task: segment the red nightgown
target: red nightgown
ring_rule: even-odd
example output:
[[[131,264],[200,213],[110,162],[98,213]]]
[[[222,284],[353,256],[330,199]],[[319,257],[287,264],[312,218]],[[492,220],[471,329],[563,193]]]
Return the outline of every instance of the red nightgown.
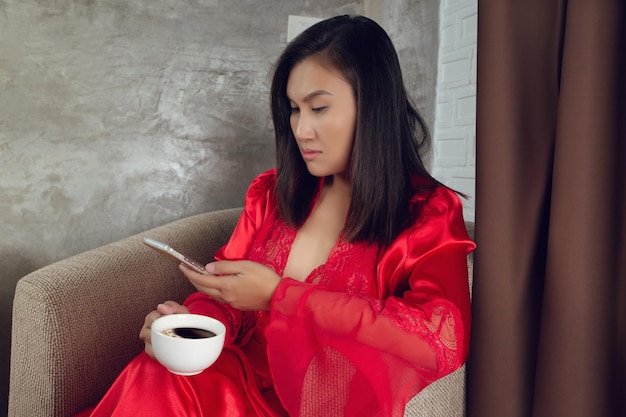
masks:
[[[407,402],[429,383],[455,370],[464,363],[469,348],[470,306],[466,256],[475,246],[466,233],[459,197],[445,187],[440,187],[415,194],[411,202],[424,205],[416,222],[396,238],[389,248],[379,254],[377,246],[363,243],[352,244],[340,239],[329,255],[327,262],[314,270],[304,282],[285,277],[275,291],[269,312],[241,312],[200,293],[193,293],[184,303],[191,312],[210,315],[224,322],[228,329],[226,347],[216,363],[199,375],[188,377],[173,375],[143,352],[126,367],[93,412],[92,416],[300,416],[402,416]],[[270,266],[281,276],[297,231],[280,220],[273,192],[275,169],[257,176],[246,194],[244,211],[230,240],[216,255],[216,259],[249,259]]]

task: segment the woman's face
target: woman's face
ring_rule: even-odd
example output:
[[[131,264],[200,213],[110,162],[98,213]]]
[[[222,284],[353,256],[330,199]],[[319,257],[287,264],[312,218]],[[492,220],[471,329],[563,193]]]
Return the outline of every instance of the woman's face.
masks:
[[[291,104],[290,125],[302,156],[310,173],[318,177],[337,175],[348,176],[351,153],[354,139],[356,119],[356,103],[352,88],[337,70],[320,65],[315,58],[307,58],[293,67],[287,81],[287,95]]]

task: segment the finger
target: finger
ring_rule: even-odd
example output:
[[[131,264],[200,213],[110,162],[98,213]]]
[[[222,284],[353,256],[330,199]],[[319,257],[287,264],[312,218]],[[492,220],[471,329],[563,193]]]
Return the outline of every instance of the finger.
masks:
[[[223,282],[221,277],[214,276],[197,273],[181,265],[180,268],[183,273],[196,288],[206,288],[221,289],[222,287],[221,283]]]
[[[174,301],[167,301],[162,303],[157,306],[157,311],[163,315],[188,313],[188,309],[185,307]]]
[[[139,336],[140,340],[144,341],[143,342],[148,344],[151,343],[151,328],[144,326],[141,330]]]
[[[217,301],[224,302],[222,291],[218,289],[211,287],[204,287],[200,285],[197,285],[192,282],[192,283],[198,292],[208,295]]]
[[[149,336],[151,328],[152,323],[159,317],[162,315],[157,311],[155,310],[146,315],[142,329],[140,330],[139,337],[140,339],[145,341],[147,338],[149,341]]]
[[[237,275],[243,272],[245,267],[246,261],[228,261],[220,261],[212,262],[206,265],[205,269],[209,272],[216,275]]]
[[[149,343],[147,343],[144,349],[147,355],[153,359],[155,359],[155,357],[153,349],[151,344]]]
[[[144,323],[145,327],[150,328],[153,322],[158,318],[162,316],[162,314],[157,310],[152,310],[146,317]]]

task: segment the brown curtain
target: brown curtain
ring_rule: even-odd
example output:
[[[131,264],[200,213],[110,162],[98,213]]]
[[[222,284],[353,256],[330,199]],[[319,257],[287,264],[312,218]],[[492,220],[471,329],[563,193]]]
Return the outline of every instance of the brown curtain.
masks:
[[[626,416],[626,36],[625,0],[478,0],[476,239],[472,342],[469,362],[467,410],[470,417],[621,417]]]

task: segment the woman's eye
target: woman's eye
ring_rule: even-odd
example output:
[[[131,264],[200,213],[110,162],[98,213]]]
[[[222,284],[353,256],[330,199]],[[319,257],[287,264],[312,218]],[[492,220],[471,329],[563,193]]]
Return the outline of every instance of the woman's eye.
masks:
[[[327,108],[327,106],[324,106],[320,107],[316,107],[312,108],[312,111],[315,113],[320,113]]]
[[[299,108],[297,107],[291,107],[290,109],[290,113],[297,113],[299,112]]]

